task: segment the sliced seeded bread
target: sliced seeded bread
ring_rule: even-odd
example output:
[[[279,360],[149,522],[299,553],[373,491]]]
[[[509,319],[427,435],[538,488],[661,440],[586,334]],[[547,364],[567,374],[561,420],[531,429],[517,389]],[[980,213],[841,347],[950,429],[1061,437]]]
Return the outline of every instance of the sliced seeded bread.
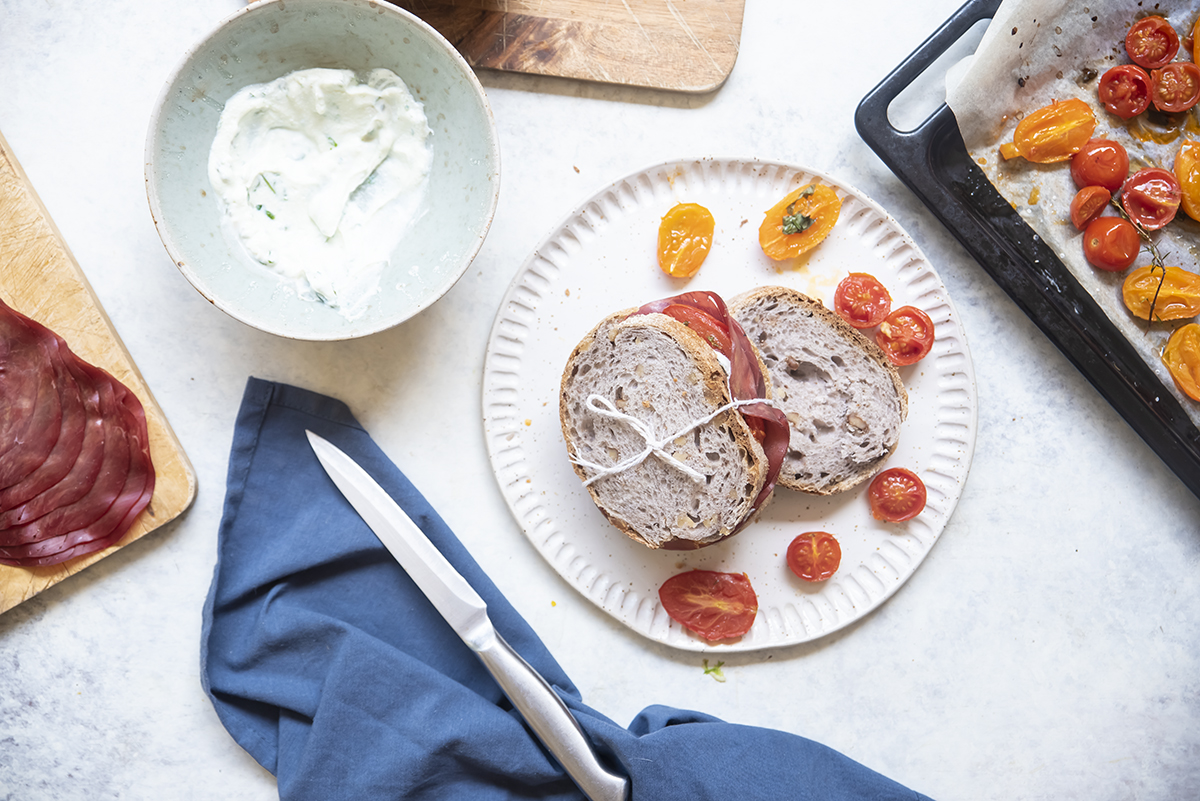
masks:
[[[784,411],[790,426],[789,447],[778,481],[782,485],[799,491],[828,495],[847,490],[874,476],[897,447],[901,424],[907,415],[908,397],[898,372],[876,344],[818,301],[788,288],[767,286],[744,293],[730,300],[729,309],[758,350],[770,373],[776,405]]]
[[[594,394],[646,425],[657,440],[682,431],[731,401],[726,376],[713,349],[688,327],[661,313],[628,316],[631,309],[607,317],[580,342],[568,360],[561,382],[560,415],[564,439],[575,470],[584,482],[596,475],[597,469],[579,464],[577,460],[604,467],[614,466],[646,449],[646,440],[626,421],[605,416],[592,409],[587,400]],[[663,451],[699,473],[698,481],[655,453],[629,468],[600,477],[586,486],[598,508],[618,529],[650,548],[690,549],[710,544],[734,533],[749,514],[766,478],[767,458],[738,410],[730,410],[665,444]]]

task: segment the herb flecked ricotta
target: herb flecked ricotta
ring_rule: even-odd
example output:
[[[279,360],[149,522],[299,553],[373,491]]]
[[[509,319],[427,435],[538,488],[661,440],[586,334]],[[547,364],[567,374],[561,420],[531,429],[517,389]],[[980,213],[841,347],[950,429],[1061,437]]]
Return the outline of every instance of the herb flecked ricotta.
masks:
[[[361,314],[379,287],[381,274],[408,227],[420,212],[432,158],[429,127],[423,107],[393,71],[374,68],[361,81],[353,71],[315,68],[296,71],[267,83],[242,88],[224,106],[209,157],[209,176],[223,211],[224,219],[253,259],[294,282],[302,297],[327,304],[351,320]]]

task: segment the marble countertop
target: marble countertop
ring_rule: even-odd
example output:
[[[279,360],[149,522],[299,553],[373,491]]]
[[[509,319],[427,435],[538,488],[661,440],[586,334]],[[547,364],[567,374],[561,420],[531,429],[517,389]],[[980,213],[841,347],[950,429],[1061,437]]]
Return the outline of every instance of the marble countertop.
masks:
[[[227,735],[200,686],[200,610],[212,576],[232,427],[247,376],[284,381],[341,397],[420,488],[559,659],[590,705],[623,724],[652,702],[701,710],[731,721],[782,729],[818,740],[934,799],[1131,799],[1200,797],[1200,503],[856,134],[852,118],[858,101],[959,7],[958,0],[862,1],[853,7],[774,0],[748,2],[737,66],[721,90],[694,96],[491,72],[480,74],[495,115],[503,159],[500,204],[490,233],[471,269],[439,303],[398,328],[353,342],[292,342],[250,329],[217,310],[194,291],[168,258],[149,215],[142,176],[146,125],[161,85],[185,51],[241,1],[71,3],[55,0],[0,0],[0,128],[30,177],[182,442],[199,478],[195,503],[180,519],[0,616],[0,799],[265,799],[277,797],[276,782]],[[485,346],[500,300],[523,260],[564,215],[609,182],[656,162],[705,154],[780,159],[834,175],[881,203],[912,236],[947,284],[969,341],[978,386],[978,435],[969,480],[945,532],[914,576],[882,607],[841,631],[809,644],[725,657],[723,684],[703,672],[702,655],[661,646],[626,629],[569,587],[520,533],[493,478],[483,438],[480,398]]]

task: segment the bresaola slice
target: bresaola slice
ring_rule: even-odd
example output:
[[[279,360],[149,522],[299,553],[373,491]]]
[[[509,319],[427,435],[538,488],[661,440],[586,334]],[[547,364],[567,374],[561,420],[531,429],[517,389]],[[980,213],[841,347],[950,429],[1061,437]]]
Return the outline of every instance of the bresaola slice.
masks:
[[[0,546],[0,564],[24,567],[52,565],[106,548],[117,543],[151,501],[155,480],[144,409],[136,396],[107,372],[76,357],[62,339],[48,329],[0,302],[0,399],[4,404],[0,419]]]

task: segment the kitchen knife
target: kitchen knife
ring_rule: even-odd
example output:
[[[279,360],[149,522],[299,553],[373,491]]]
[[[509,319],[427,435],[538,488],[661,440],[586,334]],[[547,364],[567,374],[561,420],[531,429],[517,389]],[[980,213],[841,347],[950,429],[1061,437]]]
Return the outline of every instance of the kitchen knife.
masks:
[[[628,779],[607,770],[599,761],[583,731],[561,699],[546,682],[494,629],[483,600],[378,483],[345,453],[312,431],[305,432],[321,465],[345,497],[462,640],[477,655],[517,710],[590,801],[622,801],[627,798]]]

